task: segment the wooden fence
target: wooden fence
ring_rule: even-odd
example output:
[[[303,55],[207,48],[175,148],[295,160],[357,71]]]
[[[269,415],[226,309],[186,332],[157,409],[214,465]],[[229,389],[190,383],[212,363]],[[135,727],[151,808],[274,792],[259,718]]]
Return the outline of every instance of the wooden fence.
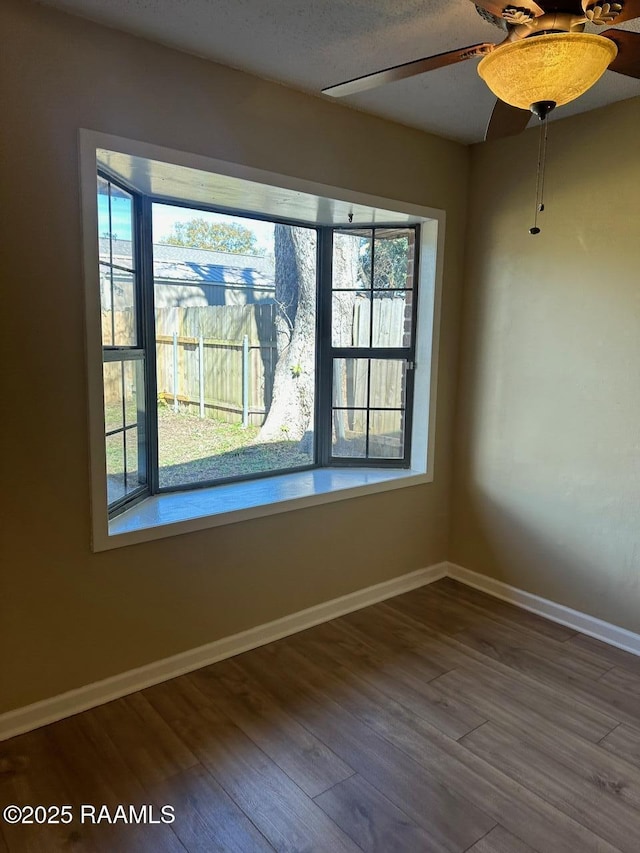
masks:
[[[277,358],[274,323],[275,304],[252,304],[241,306],[209,306],[158,308],[155,313],[156,327],[156,362],[158,399],[180,410],[229,422],[261,426],[270,407]],[[132,343],[135,318],[131,309],[114,312],[102,312],[104,340],[111,341],[112,319],[116,344]],[[106,405],[116,404],[122,398],[120,381],[112,381],[110,372],[106,372],[104,392]]]
[[[275,304],[253,304],[241,306],[164,307],[155,309],[158,398],[177,410],[230,422],[261,426],[271,403],[277,357],[274,322],[276,308]],[[398,361],[372,363],[370,382],[367,375],[368,365],[365,360],[352,359],[336,364],[334,372],[334,404],[351,408],[367,407],[367,391],[371,408],[404,406],[403,396],[399,390],[403,384],[404,364]],[[404,300],[390,295],[379,301],[374,310],[374,346],[401,346],[404,341],[406,312]],[[371,416],[370,430],[383,442],[390,443],[388,453],[398,455],[402,420],[400,413],[380,411]],[[368,346],[371,308],[369,300],[356,298],[350,309],[353,313],[351,334],[356,345]],[[118,343],[131,340],[134,319],[132,311],[116,311],[113,320]],[[343,436],[345,431],[358,433],[360,416],[353,412],[345,412],[334,420],[334,426]],[[105,382],[105,403],[115,403],[121,394],[119,382],[112,385]],[[103,312],[103,327],[111,329],[111,314]]]
[[[156,309],[157,386],[159,398],[176,408],[227,422],[258,426],[262,424],[270,406],[277,355],[274,334],[274,304],[256,304],[243,306],[215,306]]]
[[[346,410],[334,412],[333,424],[334,436],[338,443],[336,450],[340,453],[342,442],[346,440],[347,455],[363,455],[365,446],[366,414],[356,410],[368,407],[375,410],[369,415],[369,455],[385,458],[403,456],[404,412],[384,410],[388,407],[394,409],[404,405],[404,383],[405,363],[398,360],[367,359],[336,359],[333,377],[333,406],[344,406]],[[373,326],[371,326],[371,303],[369,299],[356,299],[353,305],[353,324],[348,333],[356,346],[369,346],[370,336],[373,331],[371,343],[374,347],[400,347],[408,343],[406,318],[410,308],[402,298],[386,290],[385,297],[375,301],[374,307]],[[360,451],[353,451],[356,445],[360,445]]]

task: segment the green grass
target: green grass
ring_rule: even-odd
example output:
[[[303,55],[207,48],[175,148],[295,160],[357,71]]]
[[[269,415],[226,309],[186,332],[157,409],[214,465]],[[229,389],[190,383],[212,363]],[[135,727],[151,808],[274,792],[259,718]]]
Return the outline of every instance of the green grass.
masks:
[[[281,441],[258,442],[259,427],[242,428],[241,424],[230,424],[210,418],[201,419],[195,415],[175,411],[162,403],[158,408],[158,428],[160,487],[169,487],[282,470],[310,464],[312,456],[301,451],[299,442],[286,440],[285,435]],[[124,470],[122,446],[113,441],[107,447],[107,471],[114,478],[121,476]],[[113,422],[113,413],[107,412],[107,420]]]
[[[201,419],[191,414],[177,413],[166,407],[160,407],[158,411],[158,422],[160,483],[163,487],[243,476],[284,469],[309,464],[311,460],[310,455],[300,452],[298,441],[257,442],[259,427],[242,428],[241,424],[230,424],[210,418]]]

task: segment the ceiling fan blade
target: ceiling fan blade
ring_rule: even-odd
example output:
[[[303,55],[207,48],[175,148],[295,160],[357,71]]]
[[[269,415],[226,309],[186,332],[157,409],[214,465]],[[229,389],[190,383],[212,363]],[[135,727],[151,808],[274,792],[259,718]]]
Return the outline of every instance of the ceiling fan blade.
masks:
[[[482,43],[420,59],[385,69],[323,89],[322,93],[334,97],[342,97],[365,91],[382,85],[418,75],[475,57],[484,56],[495,48],[494,43]]]
[[[495,105],[486,130],[485,137],[485,141],[487,141],[517,134],[524,131],[532,115],[530,111],[517,108],[505,103],[498,99]]]
[[[640,17],[640,0],[607,0],[610,4],[619,3],[622,7],[621,11],[617,14],[607,9],[609,18],[602,23],[616,25],[632,19]],[[597,7],[602,7],[606,0],[582,0],[582,7],[585,14],[590,8]]]
[[[609,70],[628,76],[640,79],[640,33],[615,29],[611,29],[599,34],[614,41],[618,48],[618,55],[609,66]]]
[[[531,12],[535,18],[544,14],[545,10],[533,0],[513,0],[511,3],[510,0],[471,0],[475,5],[485,9],[498,18],[503,18],[503,11],[508,8],[512,8],[521,11],[523,10]]]

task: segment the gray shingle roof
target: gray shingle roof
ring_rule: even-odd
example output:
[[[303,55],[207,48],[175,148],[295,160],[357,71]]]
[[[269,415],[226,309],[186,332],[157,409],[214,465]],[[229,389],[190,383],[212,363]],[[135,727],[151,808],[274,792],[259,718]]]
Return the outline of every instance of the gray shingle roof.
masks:
[[[154,244],[154,277],[159,280],[215,284],[227,284],[235,286],[245,286],[274,287],[274,259],[267,257],[226,253],[160,244]],[[131,241],[114,240],[112,248],[113,254],[113,263],[127,267],[131,265]],[[100,238],[100,260],[109,260],[109,240]]]

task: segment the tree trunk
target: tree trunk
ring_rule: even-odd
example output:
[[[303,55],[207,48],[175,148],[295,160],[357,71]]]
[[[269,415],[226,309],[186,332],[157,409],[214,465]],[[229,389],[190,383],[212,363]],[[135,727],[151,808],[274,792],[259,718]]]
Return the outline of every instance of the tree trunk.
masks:
[[[277,359],[271,407],[256,441],[294,440],[303,442],[300,449],[311,454],[314,422],[316,331],[316,233],[310,229],[276,224],[274,232],[275,240],[275,296],[277,305],[276,326]],[[334,249],[333,286],[355,288],[358,272],[359,257],[357,240],[342,240],[336,235]],[[353,314],[357,290],[352,291],[337,293],[334,298],[334,341],[337,345],[352,346]],[[342,423],[337,429],[342,432]]]
[[[299,441],[313,433],[315,377],[316,296],[316,233],[311,229],[280,225],[275,225],[275,277],[277,362],[275,372],[272,402],[266,419],[256,441],[294,440]]]
[[[334,346],[349,347],[354,345],[353,335],[354,309],[358,291],[356,287],[360,260],[357,240],[335,233],[333,256],[333,286],[337,288],[344,287],[353,289],[334,292],[332,304],[332,340]],[[345,383],[348,370],[340,370],[340,364],[336,359],[333,372],[333,393],[334,405],[341,406],[348,405]],[[344,442],[349,425],[349,411],[339,408],[334,410],[332,420],[333,440],[338,447]]]

